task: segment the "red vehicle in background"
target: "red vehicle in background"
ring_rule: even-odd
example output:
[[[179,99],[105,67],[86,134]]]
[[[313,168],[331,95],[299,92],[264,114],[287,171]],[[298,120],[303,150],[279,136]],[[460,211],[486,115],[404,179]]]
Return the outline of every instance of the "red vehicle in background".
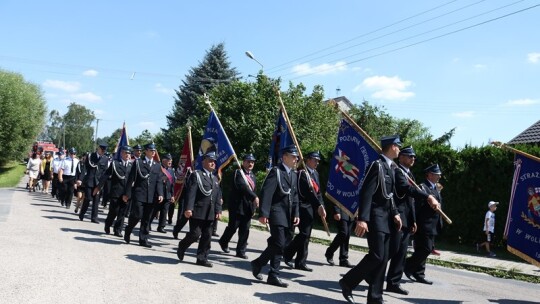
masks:
[[[44,153],[51,153],[53,156],[56,152],[60,151],[59,150],[54,143],[45,141],[37,141],[33,144],[31,152],[29,153],[29,157],[31,157],[32,153],[38,153],[36,154],[41,155]]]

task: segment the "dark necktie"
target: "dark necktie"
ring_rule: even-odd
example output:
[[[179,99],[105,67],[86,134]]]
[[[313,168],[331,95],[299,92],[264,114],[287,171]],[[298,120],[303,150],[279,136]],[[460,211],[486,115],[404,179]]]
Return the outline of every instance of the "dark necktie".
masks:
[[[71,164],[71,173],[73,176],[74,168],[74,160],[72,157]]]

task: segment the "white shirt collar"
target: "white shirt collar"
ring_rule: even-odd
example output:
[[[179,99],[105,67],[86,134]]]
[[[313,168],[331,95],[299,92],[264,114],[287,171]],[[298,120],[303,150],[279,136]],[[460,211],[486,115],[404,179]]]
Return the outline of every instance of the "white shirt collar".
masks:
[[[393,160],[389,158],[383,154],[381,154],[385,160],[385,161],[390,168],[391,166],[391,165],[393,161]]]
[[[290,175],[291,168],[290,168],[286,165],[284,165],[286,164],[282,162],[282,164],[284,167],[288,175],[289,173]]]

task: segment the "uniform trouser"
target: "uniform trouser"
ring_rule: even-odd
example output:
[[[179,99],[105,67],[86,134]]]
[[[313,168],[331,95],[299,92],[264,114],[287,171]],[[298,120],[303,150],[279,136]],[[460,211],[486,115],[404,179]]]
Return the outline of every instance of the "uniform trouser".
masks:
[[[251,223],[251,216],[243,215],[234,213],[230,215],[228,224],[219,242],[227,247],[231,239],[238,229],[238,240],[236,250],[236,255],[245,255],[247,246],[247,242],[249,235],[249,231]]]
[[[285,248],[284,253],[284,259],[287,261],[291,260],[296,253],[295,266],[305,265],[307,260],[308,252],[308,247],[314,219],[312,206],[306,207],[301,206],[299,210],[300,221],[299,226],[299,232],[294,238],[290,244]]]
[[[416,232],[414,239],[414,252],[411,257],[407,258],[405,264],[405,272],[410,273],[421,278],[425,278],[425,266],[427,258],[433,249],[434,247],[434,240],[435,236]]]
[[[409,228],[402,228],[402,231],[392,231],[390,239],[390,243],[389,256],[390,262],[386,278],[387,285],[391,286],[395,285],[399,285],[401,279],[403,274],[407,252],[408,245],[410,234]]]
[[[190,226],[190,230],[183,239],[179,242],[178,249],[180,252],[184,252],[195,242],[200,238],[197,251],[197,261],[207,261],[209,252],[211,247],[211,243],[212,225],[213,221],[209,220],[196,219],[192,218],[189,220]]]
[[[217,232],[218,224],[219,220],[217,219],[215,219],[212,224],[212,234],[216,234]]]
[[[184,211],[183,213],[182,208],[179,207],[178,210],[176,223],[174,227],[173,226],[173,231],[174,233],[178,233],[181,231],[188,221],[188,220],[184,215]]]
[[[343,281],[347,287],[354,289],[362,280],[366,280],[369,285],[367,299],[368,302],[373,301],[373,302],[382,301],[384,277],[388,259],[390,234],[377,231],[367,233],[367,236],[369,250],[368,254],[353,268],[343,276]]]
[[[88,209],[90,204],[90,200],[92,200],[91,219],[93,221],[97,221],[98,216],[99,198],[99,194],[95,195],[93,195],[92,196],[94,187],[85,187],[85,194],[84,201],[79,214],[79,219],[83,219]]]
[[[285,249],[292,239],[293,232],[292,228],[283,226],[270,225],[270,230],[271,236],[267,240],[267,246],[266,248],[257,259],[252,262],[261,267],[265,266],[270,260],[270,270],[268,276],[279,277],[280,262],[281,262],[284,249]]]
[[[149,230],[150,221],[153,214],[153,203],[146,203],[138,201],[132,201],[131,211],[125,233],[129,235],[131,234],[134,228],[140,221],[139,240],[139,244],[144,244],[148,242]]]
[[[338,232],[330,245],[327,249],[325,255],[327,257],[332,258],[335,251],[339,248],[339,261],[343,262],[348,260],[349,245],[350,235],[351,237],[351,232],[355,223],[355,220],[345,220],[341,219],[341,220],[337,222]]]
[[[160,203],[155,203],[154,205],[154,209],[151,221],[153,221],[159,211],[158,228],[158,229],[162,229],[166,227],[167,221],[167,215],[169,208],[170,204],[170,199],[165,199]]]
[[[63,178],[63,183],[59,184],[63,187],[63,194],[64,192],[62,204],[63,203],[68,209],[70,206],[73,198],[74,192],[75,176],[70,176],[64,175]]]
[[[168,213],[167,211],[168,216],[168,220],[167,220],[169,224],[173,224],[172,223],[174,217],[174,213],[176,206],[176,204],[174,203],[170,203],[169,206]]]
[[[55,197],[57,195],[58,191],[58,183],[59,183],[58,179],[58,175],[57,173],[53,173],[52,186],[51,192],[51,196]]]
[[[124,202],[121,197],[117,198],[111,197],[110,200],[110,206],[109,211],[107,217],[105,221],[105,227],[109,227],[113,226],[115,234],[122,232],[124,221],[125,216],[128,203]]]

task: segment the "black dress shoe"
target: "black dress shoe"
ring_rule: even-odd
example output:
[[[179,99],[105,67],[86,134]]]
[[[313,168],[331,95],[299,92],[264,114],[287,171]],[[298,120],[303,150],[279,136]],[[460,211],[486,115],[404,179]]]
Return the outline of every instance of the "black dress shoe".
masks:
[[[310,268],[305,265],[298,265],[294,268],[296,269],[304,271],[311,272],[314,270]]]
[[[339,266],[344,267],[351,268],[355,267],[347,260],[342,260],[344,261],[340,261]]]
[[[178,248],[177,252],[177,256],[180,261],[183,261],[185,252],[183,251],[179,248]]]
[[[412,273],[405,271],[404,273],[407,278],[413,281],[415,280],[412,278]]]
[[[124,236],[124,239],[127,244],[130,244],[130,234],[126,233]]]
[[[198,265],[211,268],[212,266],[213,268],[213,264],[207,260],[197,260],[196,263],[196,265]]]
[[[104,229],[104,230],[106,234],[110,234],[110,227],[109,226],[105,226]]]
[[[421,277],[417,276],[412,276],[415,278],[416,282],[425,284],[430,285],[434,284],[433,283],[433,282]]]
[[[248,259],[248,256],[244,254],[240,253],[238,253],[234,256],[242,259]]]
[[[275,276],[269,276],[267,280],[267,282],[268,284],[276,286],[285,288],[288,287],[288,283],[283,282],[281,279]]]
[[[227,245],[223,243],[220,241],[218,242],[221,248],[224,253],[229,253],[230,251]]]
[[[92,219],[91,222],[94,223],[99,224],[99,221],[94,219]]]
[[[82,221],[84,220],[84,217],[83,216],[79,216],[79,220]]]
[[[173,238],[176,239],[178,239],[178,232],[174,229],[173,228],[172,235],[173,233]]]
[[[143,247],[150,248],[152,248],[152,244],[151,246],[148,242],[140,242],[139,245]]]
[[[214,237],[219,237],[220,235],[215,232],[213,232],[212,235]]]
[[[122,233],[118,231],[115,231],[114,234],[114,236],[121,237],[123,237]]]
[[[334,266],[335,264],[333,260],[333,257],[331,256],[325,255],[326,259],[326,261],[327,261],[329,265]]]
[[[260,274],[262,267],[258,265],[255,261],[251,261],[251,265],[252,271],[253,276],[258,280],[263,280],[263,276]]]
[[[284,262],[288,267],[293,268],[294,268],[294,265],[292,261],[290,260],[285,259]]]
[[[409,293],[408,291],[404,289],[398,284],[396,285],[387,285],[386,290],[386,292],[391,292],[404,295],[408,295]]]
[[[352,291],[351,288],[348,287],[343,280],[342,278],[340,281],[339,279],[339,284],[341,288],[343,296],[348,303],[355,303],[352,295]]]
[[[165,228],[159,228],[158,227],[157,232],[166,234],[167,232],[163,229]]]

